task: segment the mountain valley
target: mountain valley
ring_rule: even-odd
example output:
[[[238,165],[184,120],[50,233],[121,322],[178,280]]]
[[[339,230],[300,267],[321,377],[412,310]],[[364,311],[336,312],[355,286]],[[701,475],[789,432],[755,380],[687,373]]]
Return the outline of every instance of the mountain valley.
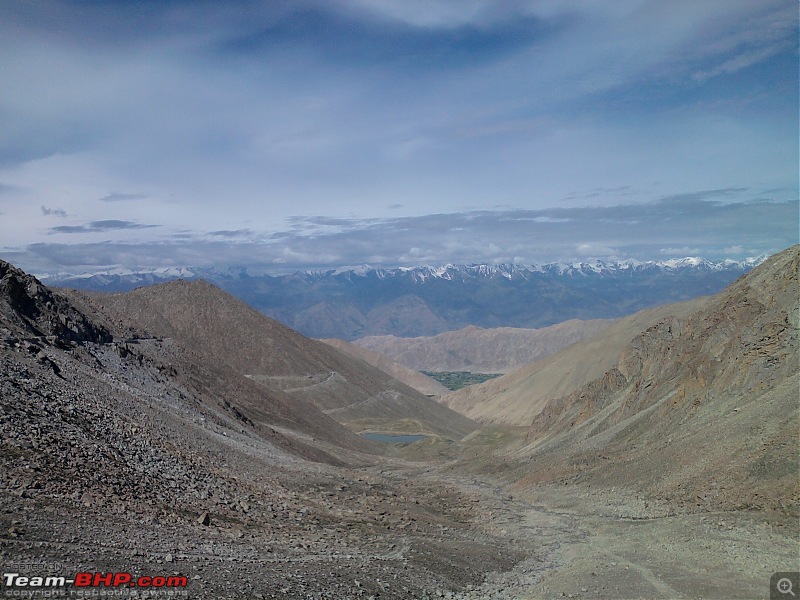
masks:
[[[798,485],[799,247],[772,256],[718,294],[636,312],[637,303],[529,365],[482,384],[448,394],[378,355],[306,338],[205,281],[177,280],[119,294],[52,289],[7,263],[0,262],[0,461],[0,559],[6,572],[55,575],[116,571],[186,577],[186,598],[578,598],[679,597],[746,598],[768,596],[771,573],[798,570]],[[379,444],[358,436],[363,432],[414,433],[425,437],[414,444]],[[698,293],[720,284],[712,275]]]

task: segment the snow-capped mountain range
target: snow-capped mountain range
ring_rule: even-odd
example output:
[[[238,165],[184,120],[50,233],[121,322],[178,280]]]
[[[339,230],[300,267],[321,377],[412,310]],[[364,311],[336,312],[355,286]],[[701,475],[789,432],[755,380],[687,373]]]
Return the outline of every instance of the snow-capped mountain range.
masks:
[[[509,264],[490,265],[486,264],[460,265],[449,264],[436,267],[430,266],[383,268],[366,265],[352,266],[326,271],[306,271],[310,276],[323,278],[332,275],[376,276],[380,278],[396,276],[400,274],[409,275],[420,281],[430,278],[438,278],[449,280],[460,277],[481,277],[500,276],[510,279],[517,277],[524,278],[531,274],[553,274],[573,276],[654,270],[662,270],[673,271],[683,269],[693,269],[713,271],[748,270],[760,264],[769,257],[766,253],[759,256],[740,260],[726,259],[722,261],[712,261],[699,257],[689,257],[672,259],[663,261],[640,261],[633,259],[618,261],[593,260],[586,262],[557,262],[527,265]]]
[[[43,275],[39,277],[47,284],[100,291],[120,291],[181,278],[202,278],[211,281],[270,316],[311,337],[353,340],[368,335],[427,336],[468,326],[537,328],[569,320],[619,317],[653,305],[679,301],[719,292],[728,284],[765,260],[766,255],[744,260],[711,261],[693,257],[661,261],[612,261],[560,262],[537,265],[457,265],[381,268],[365,265],[270,276],[264,266],[219,268],[174,267],[139,271],[116,269],[92,273]]]
[[[763,254],[759,256],[740,260],[727,259],[720,261],[713,261],[700,257],[677,258],[661,261],[640,261],[633,259],[618,261],[591,260],[584,262],[556,262],[526,265],[514,264],[485,264],[428,266],[374,267],[367,264],[341,267],[327,270],[310,270],[294,273],[293,276],[302,276],[314,279],[341,276],[376,277],[382,279],[389,277],[408,276],[420,282],[430,278],[449,280],[466,277],[470,278],[500,276],[510,280],[519,277],[524,278],[532,274],[555,274],[569,276],[608,274],[654,270],[667,270],[694,269],[710,271],[748,270],[762,263],[769,255]],[[62,272],[36,274],[37,278],[46,283],[56,285],[62,282],[76,283],[80,280],[95,280],[88,286],[92,289],[129,282],[137,286],[161,280],[166,281],[182,278],[218,278],[264,276],[268,274],[268,267],[237,267],[219,268],[174,266],[148,269],[115,268],[77,273]]]

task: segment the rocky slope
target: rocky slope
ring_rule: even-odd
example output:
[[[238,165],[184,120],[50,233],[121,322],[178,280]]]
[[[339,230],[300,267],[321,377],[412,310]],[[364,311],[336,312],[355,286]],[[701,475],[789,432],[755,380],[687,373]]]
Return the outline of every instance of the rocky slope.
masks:
[[[593,320],[589,321],[572,320],[538,329],[524,329],[503,327],[488,329],[473,326],[428,337],[405,338],[393,336],[371,336],[355,340],[354,344],[385,356],[413,369],[438,372],[445,371],[466,371],[478,373],[509,373],[551,355],[565,347],[597,334],[611,324],[611,320]]]
[[[672,315],[680,316],[688,314],[707,301],[702,298],[682,303],[667,305],[641,311],[610,324],[597,335],[571,345],[545,358],[502,377],[446,394],[439,399],[442,403],[482,423],[518,426],[528,426],[549,400],[572,392],[587,383],[601,376],[615,364],[624,349],[637,334],[658,321]]]
[[[378,450],[305,401],[264,387],[176,338],[161,337],[130,319],[131,315],[104,310],[94,299],[50,290],[3,262],[0,295],[0,558],[5,573],[72,577],[77,571],[125,571],[147,576],[171,575],[186,577],[189,598],[287,598],[321,594],[332,599],[377,596],[388,598],[426,597],[438,590],[460,590],[479,583],[489,572],[506,570],[524,556],[480,524],[471,495],[500,507],[492,494],[370,469]]]
[[[457,439],[476,429],[477,425],[467,418],[443,406],[380,370],[340,352],[321,342],[306,338],[258,312],[207,281],[180,281],[141,288],[125,294],[99,295],[90,300],[118,320],[129,319],[157,335],[176,340],[193,351],[199,361],[210,366],[223,367],[245,376],[275,394],[289,398],[291,402],[306,402],[340,422],[356,430],[385,431],[409,431],[434,434]]]
[[[169,402],[183,404],[190,401],[234,428],[241,429],[302,457],[339,462],[321,448],[325,446],[370,451],[370,446],[313,406],[266,389],[221,363],[200,360],[196,352],[172,339],[157,336],[127,318],[113,319],[90,300],[74,292],[49,290],[34,278],[4,262],[0,266],[0,315],[8,366],[4,382],[39,396],[33,390],[46,387],[79,397],[88,390],[94,394],[105,393],[116,398],[139,394],[147,398],[163,397]],[[16,377],[28,367],[11,368],[15,360],[25,358],[24,364],[36,364],[40,375],[49,377],[53,381],[20,386],[26,377]],[[316,438],[318,444],[308,444],[304,439]],[[19,389],[14,396],[27,396]]]
[[[460,600],[498,600],[549,597],[763,597],[771,574],[797,567],[797,536],[798,248],[794,248],[719,297],[651,324],[610,366],[577,394],[562,394],[524,436],[518,428],[486,427],[455,443],[438,436],[397,451],[401,458],[383,454],[289,390],[269,389],[240,373],[252,355],[225,342],[207,343],[204,332],[181,334],[169,310],[150,316],[177,336],[162,337],[133,321],[125,310],[105,309],[93,298],[49,290],[4,263],[0,287],[0,560],[5,572],[72,577],[77,571],[130,571],[136,576],[185,575],[188,598],[452,598]],[[215,322],[206,297],[204,315]],[[240,358],[224,362],[225,352]]]
[[[517,452],[534,466],[524,481],[524,486],[547,481],[584,481],[609,486],[624,482],[660,502],[690,510],[760,508],[787,509],[798,504],[798,478],[797,434],[800,350],[798,316],[800,249],[797,245],[772,258],[686,317],[664,317],[630,342],[613,368],[569,395],[550,400],[532,422],[525,446]]]
[[[65,342],[95,342],[102,343],[111,341],[111,335],[107,330],[89,321],[86,316],[76,309],[64,298],[44,286],[36,279],[4,261],[0,260],[0,334],[6,337],[24,338],[29,337],[48,338],[48,342],[61,342],[63,347]]]

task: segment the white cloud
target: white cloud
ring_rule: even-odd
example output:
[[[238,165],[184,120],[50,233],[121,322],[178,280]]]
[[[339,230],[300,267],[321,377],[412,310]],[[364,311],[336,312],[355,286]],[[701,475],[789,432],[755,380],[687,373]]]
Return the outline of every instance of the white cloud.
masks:
[[[353,9],[381,18],[399,21],[412,26],[426,28],[455,28],[467,25],[481,25],[499,18],[524,12],[523,2],[499,2],[494,0],[349,0],[345,3]]]
[[[660,249],[659,253],[665,256],[672,257],[676,257],[697,256],[702,252],[700,248],[684,246],[682,247],[669,247]],[[726,247],[725,251],[727,254],[728,250]]]
[[[283,270],[338,267],[346,265],[370,263],[379,266],[410,266],[422,264],[529,263],[568,260],[631,258],[645,260],[699,256],[714,259],[743,257],[743,248],[750,255],[776,252],[797,242],[798,202],[742,202],[734,204],[705,200],[717,191],[711,190],[665,199],[656,203],[602,207],[550,209],[546,211],[485,211],[379,219],[310,219],[310,221],[337,225],[328,230],[296,228],[271,237],[257,231],[215,230],[173,233],[143,221],[99,220],[72,223],[54,228],[62,236],[12,252],[5,258],[32,272],[61,271],[70,265],[119,266],[127,267],[277,265]],[[116,230],[128,236],[116,243],[101,241]],[[547,211],[566,218],[536,221]],[[631,217],[650,226],[631,226],[621,216]]]
[[[147,198],[147,195],[143,194],[131,193],[112,192],[99,199],[99,201],[104,202],[111,202],[128,201],[141,200]]]
[[[575,255],[579,257],[592,258],[618,258],[621,254],[619,249],[613,248],[604,244],[595,242],[591,243],[586,243],[578,244],[575,249]]]
[[[552,240],[561,253],[573,253],[579,240],[591,245],[581,252],[621,251],[645,238],[630,223],[646,228],[651,220],[613,213],[609,238],[584,237],[574,213],[540,212],[568,201],[571,207],[644,204],[689,189],[784,188],[777,201],[797,199],[796,86],[779,84],[760,65],[797,68],[785,47],[797,32],[795,2],[734,0],[696,2],[548,0],[400,0],[272,3],[240,2],[217,6],[175,3],[165,10],[114,4],[99,11],[95,3],[45,2],[0,4],[0,88],[0,182],[0,240],[13,247],[73,240],[85,234],[52,235],[39,207],[57,207],[71,217],[66,227],[81,227],[92,221],[159,222],[159,229],[107,232],[110,242],[173,243],[177,234],[246,230],[299,246],[288,255],[267,255],[286,262],[313,260],[312,237],[321,255],[359,263],[358,246],[346,246],[337,236],[374,234],[389,222],[404,243],[382,253],[372,239],[362,239],[365,256],[410,257],[413,247],[431,262],[451,251],[455,257],[495,260],[536,255],[517,232],[526,227],[575,226],[568,241]],[[485,210],[502,204],[520,223],[484,228],[478,237],[469,219],[447,224],[433,216]],[[694,240],[664,239],[653,249],[694,246]],[[290,221],[295,216],[328,215],[345,221]],[[723,91],[710,84],[718,74],[729,77]],[[714,248],[742,245],[731,235]],[[419,233],[443,238],[433,247]],[[761,223],[767,239],[775,224]]]

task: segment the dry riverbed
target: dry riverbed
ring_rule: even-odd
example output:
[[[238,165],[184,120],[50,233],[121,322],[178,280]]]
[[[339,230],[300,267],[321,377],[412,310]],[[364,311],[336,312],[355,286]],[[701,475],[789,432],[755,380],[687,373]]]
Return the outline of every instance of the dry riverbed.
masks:
[[[778,514],[755,512],[679,514],[649,517],[636,497],[573,486],[539,488],[523,496],[490,479],[452,471],[447,465],[405,461],[395,457],[358,469],[284,464],[261,485],[249,483],[246,499],[230,504],[209,498],[210,525],[198,523],[198,511],[174,506],[143,506],[110,498],[65,498],[47,494],[46,488],[3,489],[0,517],[0,560],[5,572],[29,573],[32,565],[51,565],[42,575],[71,575],[79,571],[125,571],[140,575],[186,575],[188,598],[428,598],[493,599],[558,597],[577,598],[750,598],[767,596],[770,575],[777,570],[797,570],[797,521]]]

